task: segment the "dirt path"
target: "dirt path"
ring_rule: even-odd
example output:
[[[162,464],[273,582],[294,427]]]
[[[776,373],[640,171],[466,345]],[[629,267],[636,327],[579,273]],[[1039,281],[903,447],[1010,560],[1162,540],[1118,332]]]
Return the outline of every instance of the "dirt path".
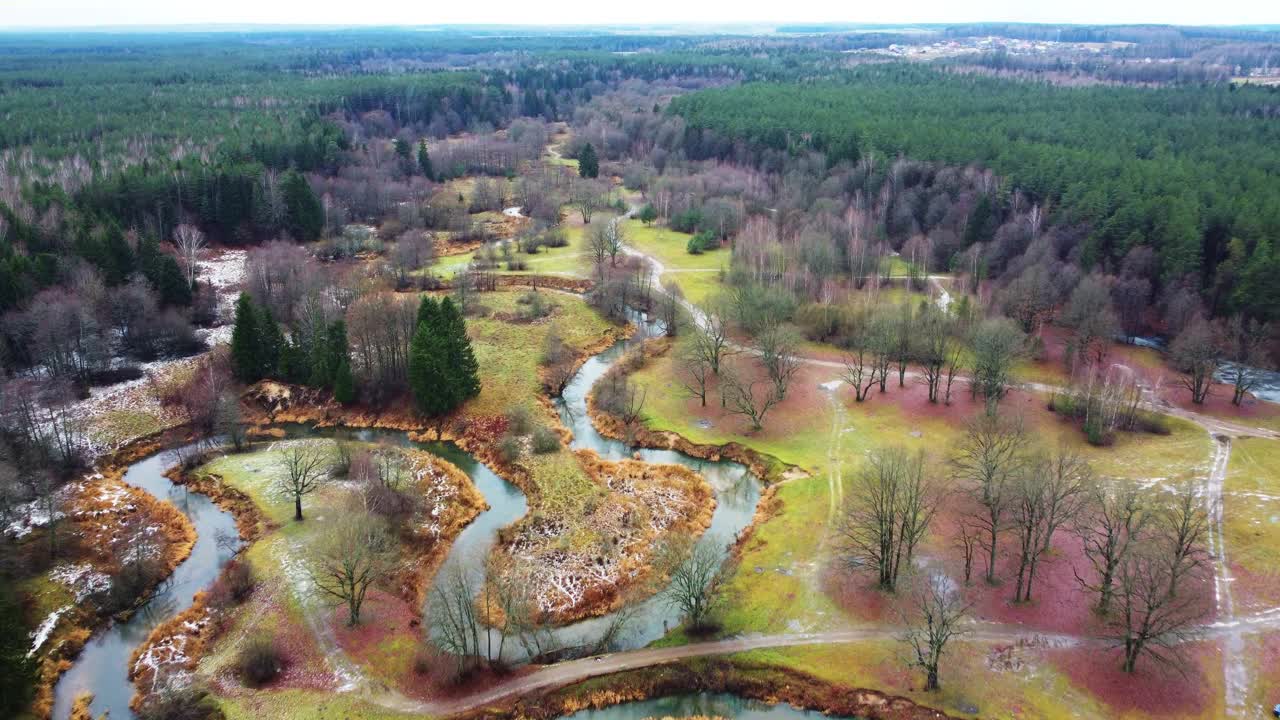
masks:
[[[435,701],[418,701],[391,692],[365,693],[366,699],[382,707],[403,712],[444,716],[476,710],[509,698],[559,687],[599,676],[694,658],[730,654],[759,649],[891,639],[896,636],[898,629],[880,626],[818,633],[802,633],[750,636],[671,647],[639,650],[605,655],[546,666],[503,682],[491,688],[461,697]],[[1037,633],[999,626],[976,625],[964,638],[971,640],[1004,643],[1025,642],[1044,647],[1066,647],[1095,644],[1096,641],[1049,633]]]

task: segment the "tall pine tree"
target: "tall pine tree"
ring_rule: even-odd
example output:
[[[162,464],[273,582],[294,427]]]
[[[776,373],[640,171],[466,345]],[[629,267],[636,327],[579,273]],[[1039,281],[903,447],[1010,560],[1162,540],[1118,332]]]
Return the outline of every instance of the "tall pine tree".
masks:
[[[421,139],[419,144],[417,154],[417,159],[420,171],[429,180],[435,180],[433,169],[425,139]]]
[[[320,200],[315,194],[304,177],[296,171],[291,170],[283,176],[281,184],[286,214],[286,226],[289,232],[296,240],[311,241],[319,238],[324,228],[324,210]]]
[[[456,304],[447,296],[440,304],[440,328],[445,339],[446,353],[446,360],[459,394],[464,399],[477,396],[481,388],[478,372],[478,366],[467,333],[464,319]]]
[[[595,148],[591,143],[587,143],[579,153],[579,175],[583,178],[594,178],[598,177],[599,171],[598,159]]]
[[[246,383],[253,383],[260,379],[259,334],[256,309],[248,293],[241,293],[237,302],[235,318],[231,341],[231,361],[233,374],[237,380]]]

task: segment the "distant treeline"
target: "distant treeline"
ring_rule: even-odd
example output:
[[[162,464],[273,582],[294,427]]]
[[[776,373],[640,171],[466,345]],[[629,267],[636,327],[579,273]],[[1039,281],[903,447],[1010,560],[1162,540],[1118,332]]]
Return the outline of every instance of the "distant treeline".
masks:
[[[1079,258],[1082,267],[1116,266],[1134,246],[1154,247],[1164,283],[1192,280],[1203,289],[1234,282],[1242,267],[1254,267],[1251,277],[1265,277],[1262,267],[1280,270],[1280,257],[1272,247],[1280,229],[1280,90],[1186,86],[1155,90],[1124,87],[1069,88],[942,73],[913,65],[858,68],[838,82],[807,84],[756,83],[676,97],[668,110],[687,121],[684,150],[691,157],[781,165],[780,157],[806,151],[823,152],[830,164],[900,156],[955,165],[981,164],[1005,179],[1004,194],[1013,189],[1049,207],[1054,222],[1088,226],[1089,234]],[[1229,309],[1269,318],[1278,312],[1264,293],[1236,292]]]

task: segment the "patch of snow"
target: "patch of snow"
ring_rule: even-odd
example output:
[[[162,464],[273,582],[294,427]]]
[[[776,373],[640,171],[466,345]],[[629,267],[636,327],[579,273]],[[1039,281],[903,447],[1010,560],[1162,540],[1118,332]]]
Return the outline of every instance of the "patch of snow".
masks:
[[[104,573],[97,571],[88,562],[76,565],[66,564],[55,567],[49,573],[50,579],[74,591],[77,602],[81,602],[91,596],[111,588],[111,577]]]
[[[53,631],[61,617],[67,612],[71,610],[72,606],[68,605],[52,612],[31,634],[32,642],[32,646],[26,657],[31,657],[41,648]]]

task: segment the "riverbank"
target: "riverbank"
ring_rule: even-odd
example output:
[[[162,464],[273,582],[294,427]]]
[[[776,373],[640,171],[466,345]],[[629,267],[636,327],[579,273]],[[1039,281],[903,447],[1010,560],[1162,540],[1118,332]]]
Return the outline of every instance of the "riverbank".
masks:
[[[41,663],[31,714],[42,719],[52,715],[56,686],[90,640],[115,624],[125,623],[156,594],[158,588],[190,555],[197,539],[196,529],[178,508],[124,481],[124,477],[131,463],[160,451],[167,442],[185,435],[184,431],[170,429],[132,442],[99,461],[94,470],[64,488],[58,562],[35,576],[17,581],[21,591],[44,618],[33,649]],[[122,600],[106,599],[127,569],[136,588],[126,608],[114,612],[100,604],[116,605]],[[31,532],[23,542],[47,551],[48,527]],[[146,562],[146,572],[140,572],[129,562]]]
[[[695,692],[727,693],[772,704],[781,703],[830,715],[866,718],[870,720],[939,720],[951,717],[945,713],[920,705],[909,699],[868,689],[852,688],[825,681],[803,672],[755,663],[732,657],[689,659],[643,669],[603,676],[531,697],[525,697],[467,714],[466,718],[553,720],[586,709],[600,709],[621,704]]]

